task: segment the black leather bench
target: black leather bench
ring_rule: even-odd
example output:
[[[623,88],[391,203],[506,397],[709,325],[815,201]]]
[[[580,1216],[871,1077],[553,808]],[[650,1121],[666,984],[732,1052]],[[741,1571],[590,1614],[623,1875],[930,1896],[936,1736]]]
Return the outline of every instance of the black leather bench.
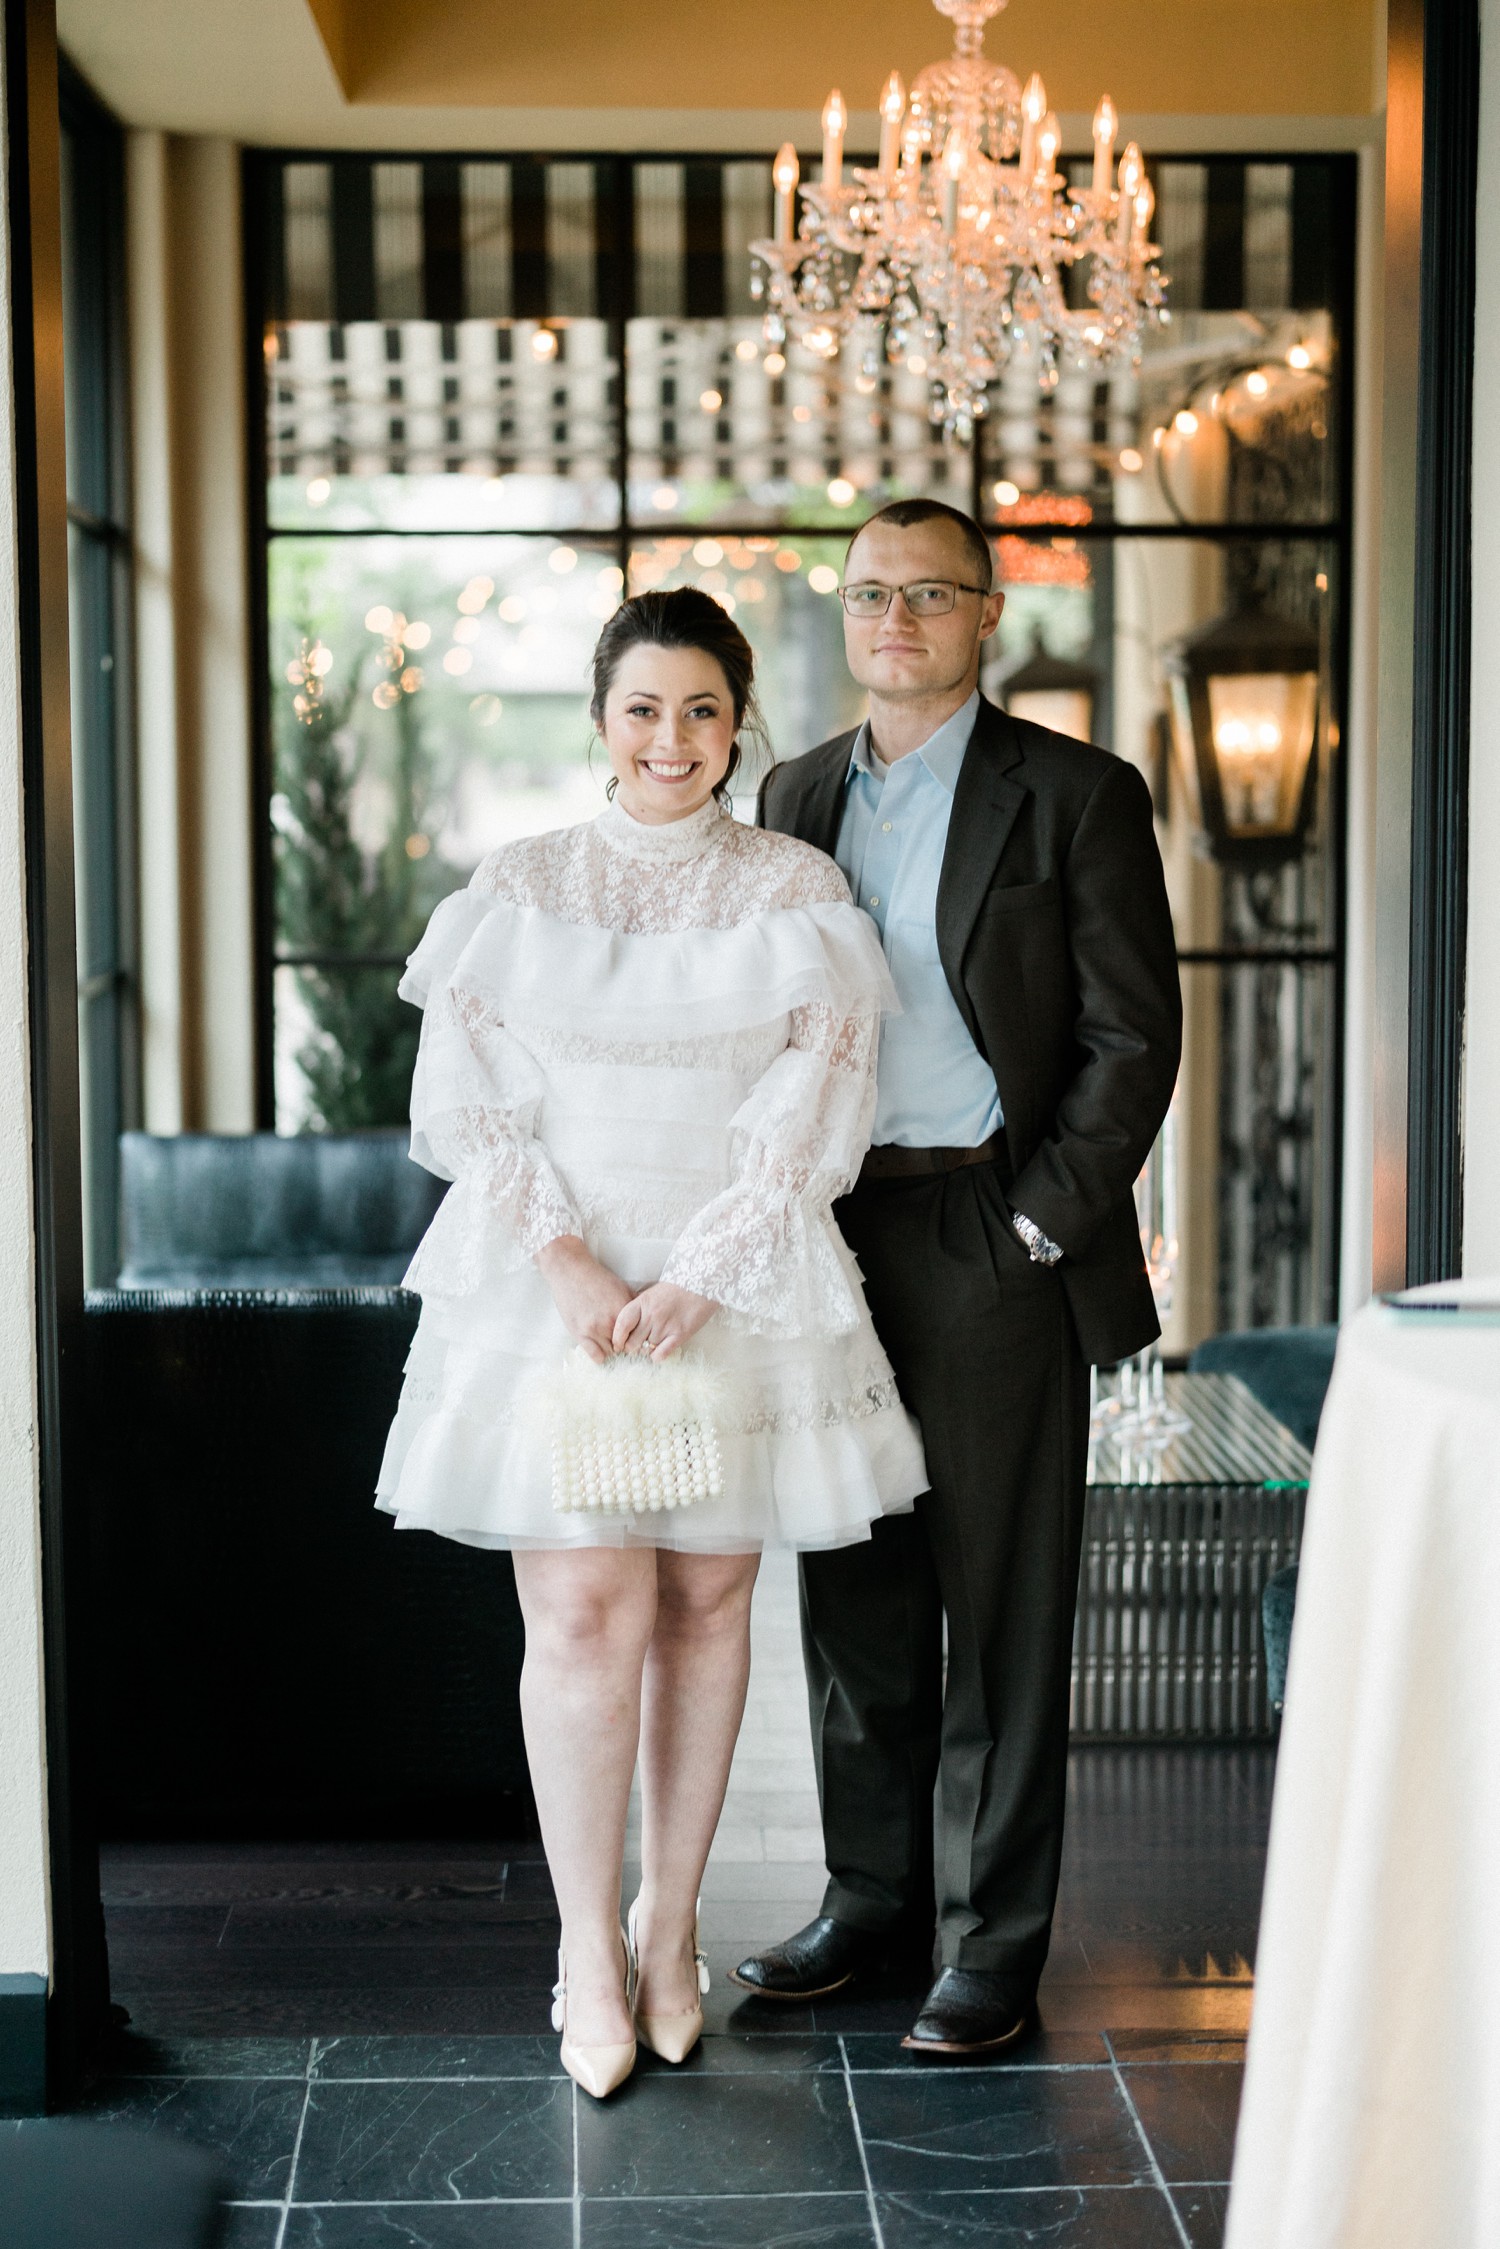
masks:
[[[445,1191],[443,1183],[409,1159],[405,1131],[298,1136],[125,1133],[120,1139],[121,1288],[206,1287],[240,1289],[397,1286]]]
[[[119,1288],[89,1294],[86,1327],[103,1832],[110,1836],[527,1835],[535,1832],[517,1706],[522,1632],[509,1558],[418,1533],[400,1533],[373,1507],[373,1487],[419,1306],[396,1285],[305,1285],[306,1261],[404,1266],[442,1187],[407,1161],[400,1136],[366,1135],[351,1143],[127,1140],[123,1166],[128,1257]],[[192,1285],[143,1286],[145,1276],[171,1273]],[[263,1286],[216,1284],[255,1269]]]

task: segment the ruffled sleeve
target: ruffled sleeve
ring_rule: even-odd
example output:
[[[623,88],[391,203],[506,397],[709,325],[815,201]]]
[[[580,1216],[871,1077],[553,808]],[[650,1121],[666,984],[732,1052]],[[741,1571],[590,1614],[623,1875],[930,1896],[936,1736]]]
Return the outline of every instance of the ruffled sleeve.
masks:
[[[521,1267],[553,1238],[582,1231],[575,1209],[536,1133],[545,1085],[535,1062],[507,1029],[497,1007],[453,982],[458,961],[493,910],[491,901],[472,890],[456,893],[437,908],[399,986],[400,995],[425,1009],[411,1102],[411,1157],[430,1171],[454,1183],[408,1269],[404,1285],[423,1295],[460,1296]]]
[[[791,1010],[789,1044],[755,1085],[731,1123],[735,1175],[730,1186],[698,1213],[676,1242],[661,1277],[716,1302],[732,1328],[782,1338],[852,1332],[860,1311],[825,1222],[830,1206],[852,1183],[869,1143],[875,1108],[875,1067],[880,1017],[897,1006],[874,927],[852,906],[822,910],[849,923],[838,932],[845,963],[863,953],[863,974],[851,980],[846,973],[837,1005],[824,997]]]

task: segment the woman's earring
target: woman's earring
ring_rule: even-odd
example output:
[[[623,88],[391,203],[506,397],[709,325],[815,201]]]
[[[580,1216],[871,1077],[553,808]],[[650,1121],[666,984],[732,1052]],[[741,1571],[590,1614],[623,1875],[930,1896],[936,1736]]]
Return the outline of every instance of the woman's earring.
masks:
[[[605,793],[607,801],[613,802],[618,786],[618,776],[612,774],[610,779],[606,785]]]

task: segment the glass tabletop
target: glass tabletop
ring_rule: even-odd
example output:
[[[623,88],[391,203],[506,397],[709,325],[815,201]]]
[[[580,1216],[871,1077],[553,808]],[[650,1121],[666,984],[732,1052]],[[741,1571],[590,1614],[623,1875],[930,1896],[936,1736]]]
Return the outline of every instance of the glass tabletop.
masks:
[[[1304,1488],[1312,1465],[1310,1452],[1258,1402],[1242,1381],[1232,1375],[1180,1373],[1165,1376],[1166,1406],[1188,1425],[1163,1435],[1136,1426],[1106,1431],[1090,1440],[1087,1481],[1093,1488],[1149,1486]]]

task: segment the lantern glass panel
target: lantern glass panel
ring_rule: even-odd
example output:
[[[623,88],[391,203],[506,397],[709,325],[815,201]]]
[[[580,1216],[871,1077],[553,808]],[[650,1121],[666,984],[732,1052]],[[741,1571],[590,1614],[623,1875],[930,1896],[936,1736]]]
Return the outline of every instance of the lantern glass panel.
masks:
[[[1169,702],[1169,714],[1178,775],[1186,791],[1191,822],[1199,831],[1203,827],[1204,817],[1195,743],[1191,695],[1187,679],[1180,673],[1169,673],[1166,680]]]
[[[1210,676],[1207,683],[1211,726],[1227,830],[1232,837],[1287,835],[1295,828],[1314,734],[1318,683],[1315,672],[1295,674],[1261,672]]]
[[[1015,716],[1084,742],[1092,740],[1093,697],[1086,690],[1060,688],[1009,693],[1005,706]]]

